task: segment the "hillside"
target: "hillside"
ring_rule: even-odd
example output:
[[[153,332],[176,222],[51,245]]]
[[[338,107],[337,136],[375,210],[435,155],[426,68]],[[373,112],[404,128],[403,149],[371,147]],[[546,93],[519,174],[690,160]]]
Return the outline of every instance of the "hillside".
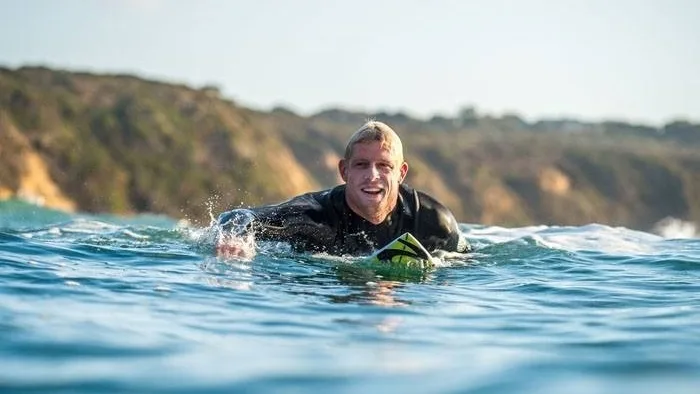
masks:
[[[545,120],[530,124],[513,114],[497,118],[479,115],[468,107],[453,118],[438,116],[426,121],[399,114],[365,114],[333,109],[305,118],[281,107],[268,112],[250,110],[220,96],[216,88],[196,88],[150,81],[127,75],[95,75],[38,68],[0,69],[0,198],[21,197],[62,209],[120,213],[155,212],[207,224],[210,213],[234,206],[276,202],[302,192],[338,183],[336,165],[347,137],[369,117],[389,123],[402,135],[410,168],[407,182],[438,197],[451,207],[461,222],[506,225],[550,224],[575,225],[597,222],[647,230],[667,215],[700,223],[700,125],[680,121],[658,128],[614,122],[592,124],[569,120]]]
[[[215,212],[231,204],[255,204],[279,199],[318,186],[309,173],[296,162],[291,151],[273,135],[260,128],[251,112],[219,98],[217,92],[151,82],[128,76],[98,76],[29,68],[16,71],[3,70],[0,74],[0,139],[3,169],[0,173],[0,189],[5,196],[17,195],[42,197],[48,205],[97,212],[131,213],[136,212],[153,212],[207,221],[209,205]],[[53,182],[37,182],[38,178]]]

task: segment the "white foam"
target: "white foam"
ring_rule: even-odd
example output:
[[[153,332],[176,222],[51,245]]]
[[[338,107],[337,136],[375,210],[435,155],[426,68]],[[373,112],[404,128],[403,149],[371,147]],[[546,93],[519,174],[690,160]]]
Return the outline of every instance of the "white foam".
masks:
[[[151,238],[147,235],[145,235],[139,234],[127,229],[124,229],[123,232],[126,235],[133,238],[138,239],[148,239]]]
[[[515,228],[504,228],[495,226],[471,229],[465,233],[467,237],[477,247],[500,243],[521,241],[525,243],[533,241],[537,245],[552,249],[556,249],[570,251],[595,250],[612,254],[623,253],[649,253],[654,251],[654,242],[662,240],[658,235],[629,229],[622,227],[612,227],[596,223],[583,226],[534,226]]]
[[[696,224],[692,222],[686,221],[672,217],[667,217],[654,224],[653,232],[667,239],[683,239],[696,238],[700,237],[698,233],[698,229]]]

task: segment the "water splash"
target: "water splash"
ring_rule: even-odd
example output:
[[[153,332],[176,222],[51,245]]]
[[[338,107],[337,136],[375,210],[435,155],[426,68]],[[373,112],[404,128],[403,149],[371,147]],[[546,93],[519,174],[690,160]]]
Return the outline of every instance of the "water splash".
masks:
[[[696,223],[685,221],[672,217],[667,217],[656,223],[653,229],[654,233],[658,234],[667,239],[681,239],[698,238],[699,236]]]

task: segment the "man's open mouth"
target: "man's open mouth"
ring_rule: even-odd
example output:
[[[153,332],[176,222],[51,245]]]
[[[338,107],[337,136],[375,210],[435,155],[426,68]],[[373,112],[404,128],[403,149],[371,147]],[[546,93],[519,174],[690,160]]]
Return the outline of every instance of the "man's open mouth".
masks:
[[[378,195],[382,193],[384,189],[380,188],[376,188],[368,187],[367,188],[363,188],[361,189],[364,193],[372,195]]]

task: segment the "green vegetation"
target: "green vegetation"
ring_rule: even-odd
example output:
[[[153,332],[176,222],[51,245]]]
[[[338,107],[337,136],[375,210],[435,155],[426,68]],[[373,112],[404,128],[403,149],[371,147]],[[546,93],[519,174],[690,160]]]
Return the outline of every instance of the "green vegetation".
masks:
[[[199,89],[138,79],[132,76],[79,74],[41,68],[0,69],[0,189],[17,191],[22,177],[28,175],[24,155],[34,152],[44,161],[55,184],[84,211],[117,213],[154,212],[207,224],[211,214],[236,206],[276,202],[293,195],[337,183],[336,165],[349,135],[370,117],[387,122],[401,134],[411,168],[407,182],[438,197],[453,209],[460,221],[514,226],[533,224],[579,225],[593,222],[647,229],[667,215],[700,223],[700,126],[680,119],[659,128],[615,122],[587,123],[564,119],[528,123],[513,113],[501,117],[481,116],[473,107],[464,107],[454,118],[438,115],[425,122],[401,113],[364,114],[332,109],[305,118],[281,107],[265,113],[244,108],[220,97],[218,89],[209,86]]]

